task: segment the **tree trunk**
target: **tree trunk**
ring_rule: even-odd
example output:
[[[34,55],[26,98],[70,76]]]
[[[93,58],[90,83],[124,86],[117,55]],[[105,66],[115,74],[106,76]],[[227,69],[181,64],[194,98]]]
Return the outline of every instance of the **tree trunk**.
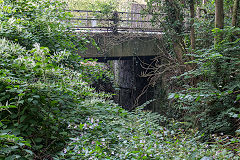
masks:
[[[176,34],[172,37],[173,41],[173,45],[175,53],[176,53],[176,57],[178,61],[181,65],[184,64],[183,58],[184,52],[184,50],[182,46],[181,47],[182,38],[184,38],[180,35],[182,30],[182,25],[173,25],[176,21],[180,21],[179,18],[180,12],[176,6],[174,0],[166,0],[166,6],[167,6],[172,9],[168,9],[167,11],[167,14],[169,18],[170,23],[174,26],[173,28],[174,30],[177,34]]]
[[[215,0],[215,28],[223,29],[224,25],[224,13],[223,4],[223,0]],[[216,44],[222,40],[222,34],[218,33],[215,38],[215,44]]]
[[[218,28],[223,29],[224,25],[224,15],[223,4],[223,0],[215,0],[215,27]]]
[[[191,28],[190,39],[191,37],[191,42],[192,54],[194,49],[195,50],[196,47],[194,46],[196,45],[195,42],[195,35],[194,22],[195,14],[194,3],[195,1],[194,0],[190,0],[190,15],[191,19],[190,24]]]
[[[237,17],[239,2],[239,0],[235,0],[234,2],[233,9],[232,22],[232,26],[237,27]]]

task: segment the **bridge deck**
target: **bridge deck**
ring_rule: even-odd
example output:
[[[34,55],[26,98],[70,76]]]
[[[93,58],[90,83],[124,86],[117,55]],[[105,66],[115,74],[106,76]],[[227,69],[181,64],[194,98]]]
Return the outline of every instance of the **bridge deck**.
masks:
[[[118,35],[111,33],[97,33],[93,34],[93,32],[91,38],[95,40],[97,46],[90,44],[86,47],[88,48],[84,53],[80,52],[79,53],[82,57],[87,58],[111,58],[109,59],[118,58],[128,57],[139,56],[155,56],[159,54],[158,46],[158,42],[162,39],[162,34],[149,34],[121,33],[116,34]]]

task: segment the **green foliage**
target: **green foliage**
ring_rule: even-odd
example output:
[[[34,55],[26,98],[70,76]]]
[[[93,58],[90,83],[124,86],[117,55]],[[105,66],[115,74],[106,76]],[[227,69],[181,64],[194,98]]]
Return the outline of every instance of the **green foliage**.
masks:
[[[204,48],[205,49],[210,48],[212,47],[214,43],[213,38],[214,40],[214,35],[212,33],[212,28],[214,28],[214,17],[209,15],[203,15],[204,18],[202,18],[196,19],[194,24],[195,30],[196,44],[196,48],[200,50]],[[189,43],[187,43],[187,47],[189,48],[191,47],[190,40],[189,41]],[[185,38],[185,39],[189,39],[190,38],[186,37]]]
[[[73,66],[66,67],[65,62],[73,60],[73,57],[66,51],[58,52],[51,54],[48,48],[39,46],[37,43],[32,50],[28,51],[20,46],[1,38],[0,44],[1,51],[0,64],[1,77],[0,81],[1,99],[1,104],[9,103],[10,105],[14,105],[18,108],[10,111],[12,112],[4,111],[1,112],[0,117],[4,119],[3,123],[6,128],[12,130],[32,144],[31,150],[35,153],[35,157],[40,159],[45,158],[58,151],[64,147],[65,142],[68,137],[68,130],[67,126],[69,125],[68,117],[75,116],[73,120],[82,119],[81,113],[76,114],[77,107],[85,99],[94,95],[99,98],[102,95],[93,93],[93,91],[82,78],[82,73],[73,69]]]
[[[185,27],[184,22],[185,14],[183,8],[185,9],[187,7],[185,1],[182,3],[179,1],[164,1],[152,0],[148,0],[147,3],[147,7],[143,13],[152,15],[152,19],[151,19],[153,27],[158,27],[163,29],[164,33],[163,37],[165,40],[165,45],[168,45],[168,50],[172,50],[173,46],[172,48],[173,43],[177,42],[181,38],[177,38],[178,36],[181,37],[183,36],[186,29],[186,25]]]
[[[40,43],[41,47],[42,46],[48,47],[52,52],[66,49],[71,50],[75,48],[82,48],[81,38],[79,41],[76,37],[69,29],[70,25],[68,25],[67,21],[71,16],[70,14],[64,11],[66,5],[62,2],[58,1],[53,1],[53,2],[45,0],[35,1],[36,0],[28,1],[30,0],[25,1],[21,0],[19,1],[4,1],[0,4],[1,28],[0,33],[0,37],[4,37],[9,40],[11,40],[27,48],[27,49],[31,49],[35,43]]]
[[[85,102],[85,104],[91,108],[91,112],[81,123],[73,123],[68,127],[72,129],[73,136],[68,143],[68,144],[63,150],[55,159],[134,159],[190,159],[199,159],[205,156],[214,157],[218,159],[223,159],[227,157],[233,159],[237,158],[232,154],[224,150],[218,151],[216,146],[208,147],[208,145],[197,142],[200,137],[196,137],[195,131],[191,130],[187,132],[182,129],[174,126],[167,128],[158,125],[159,120],[164,121],[164,117],[159,116],[158,114],[154,114],[150,112],[146,112],[139,108],[134,113],[129,113],[121,108],[113,105],[111,102],[106,102],[95,99],[97,100]],[[170,123],[175,125],[175,122]]]
[[[206,12],[202,17],[194,18],[195,35],[196,41],[196,50],[192,50],[189,34],[185,34],[189,20],[189,7],[190,1],[163,1],[149,0],[147,3],[148,6],[146,11],[154,16],[152,21],[154,25],[163,27],[164,34],[164,45],[162,45],[167,52],[166,58],[162,55],[160,60],[162,65],[166,64],[166,67],[158,68],[154,70],[161,73],[162,69],[169,70],[173,70],[165,74],[174,75],[174,77],[167,77],[162,74],[162,77],[176,87],[169,86],[169,93],[170,105],[170,110],[176,110],[168,116],[178,118],[182,121],[188,122],[188,127],[196,127],[208,137],[212,133],[219,133],[234,134],[240,127],[238,122],[239,106],[239,78],[239,28],[226,27],[222,30],[214,27],[214,16],[208,13],[214,13],[215,1],[209,1],[203,6],[197,5]],[[230,24],[231,20],[231,13],[225,14],[225,24]],[[228,11],[230,6],[225,5],[224,11]],[[233,1],[223,1],[227,4],[231,4]],[[165,17],[160,14],[165,12]],[[214,38],[219,43],[214,43]],[[175,114],[177,110],[179,114]],[[216,36],[220,34],[222,36]]]
[[[0,116],[1,122],[1,157],[13,159],[26,158],[34,157],[38,159],[49,158],[54,153],[62,149],[65,145],[65,141],[68,137],[67,128],[68,123],[64,120],[68,112],[85,98],[94,94],[91,89],[83,79],[88,79],[92,80],[93,78],[84,77],[81,73],[86,73],[87,69],[82,68],[80,63],[82,60],[78,55],[69,53],[66,49],[74,51],[78,46],[84,51],[83,40],[76,38],[68,29],[64,21],[69,15],[63,11],[62,4],[57,1],[53,2],[45,1],[29,1],[7,2],[1,2],[1,29],[0,34],[2,38],[0,40],[0,105],[8,104],[12,106],[16,106],[16,109],[1,110]],[[44,47],[39,46],[44,45]]]
[[[69,9],[82,10],[103,11],[102,12],[104,13],[108,13],[112,11],[118,10],[120,6],[121,7],[127,7],[122,5],[125,4],[122,0],[121,4],[119,1],[115,0],[83,0],[79,1],[75,0],[69,0],[67,1]]]
[[[23,137],[26,141],[18,137],[14,144],[5,146],[7,152],[3,152],[1,156],[6,157],[17,155],[29,159],[33,156],[38,159],[44,159],[52,157],[56,159],[82,159],[95,158],[102,159],[106,158],[111,159],[127,159],[131,158],[138,159],[164,159],[194,157],[196,159],[206,156],[215,156],[219,159],[225,159],[222,157],[228,157],[234,160],[234,155],[223,150],[219,150],[214,146],[208,149],[205,149],[207,145],[202,143],[197,142],[198,137],[193,141],[194,132],[186,133],[174,125],[168,128],[159,126],[158,120],[166,120],[157,114],[143,111],[139,108],[135,112],[130,113],[110,101],[106,101],[102,95],[94,93],[82,79],[82,74],[72,68],[72,66],[67,67],[62,64],[62,60],[70,60],[71,57],[69,52],[57,52],[52,55],[46,47],[41,47],[36,44],[32,50],[28,51],[20,46],[6,40],[2,38],[1,42],[1,61],[0,65],[1,73],[1,104],[8,104],[16,106],[16,108],[9,108],[9,112],[3,109],[0,115],[2,122],[6,129],[10,130],[14,136]],[[19,147],[12,151],[11,146],[19,146]],[[218,150],[220,154],[215,154]]]
[[[49,78],[49,76],[57,78],[59,73],[57,71],[59,68],[51,63],[49,51],[47,48],[40,48],[37,44],[31,52],[26,51],[26,50],[18,45],[11,43],[4,39],[1,39],[0,46],[1,44],[1,62],[0,66],[1,70],[0,88],[1,92],[1,103],[3,104],[8,103],[17,107],[18,108],[10,111],[12,112],[4,111],[1,112],[0,117],[5,119],[4,120],[3,124],[7,126],[7,129],[13,130],[13,131],[18,133],[17,135],[23,136],[28,142],[35,144],[32,148],[32,150],[42,151],[41,149],[48,147],[50,153],[53,151],[58,149],[57,146],[51,147],[50,144],[54,141],[62,142],[65,136],[61,135],[63,131],[62,127],[67,124],[62,123],[59,116],[60,108],[57,109],[51,106],[61,103],[57,101],[60,97],[62,104],[70,103],[67,94],[60,95],[56,94],[58,84],[53,84]],[[65,103],[63,100],[60,96],[65,97]],[[60,142],[58,147],[64,146]],[[55,74],[50,74],[55,71]],[[59,58],[57,55],[55,58]]]
[[[90,10],[96,11],[97,10],[103,12],[103,14],[106,14],[113,11],[117,9],[118,3],[116,0],[110,0],[106,1],[95,1],[94,3],[90,3],[90,7],[89,5]]]
[[[73,0],[68,0],[67,2],[69,9],[74,10],[84,10],[97,11],[101,11],[99,12],[94,12],[92,16],[93,16],[100,19],[108,19],[112,18],[112,12],[117,11],[119,7],[120,3],[116,0],[83,0],[79,1]],[[91,13],[89,13],[88,15],[89,17]]]
[[[236,32],[239,32],[239,28],[227,28],[223,30],[213,29],[214,34],[221,31],[225,39],[209,49],[201,50],[196,51],[195,59],[188,63],[193,63],[198,66],[196,69],[185,73],[180,76],[186,80],[190,78],[198,79],[196,86],[186,85],[184,90],[178,93],[171,94],[170,98],[178,99],[178,107],[186,114],[185,120],[190,121],[204,133],[217,133],[234,134],[235,131],[239,129],[239,124],[236,124],[240,117],[236,116],[240,113],[240,103],[239,99],[240,83],[240,72],[239,68],[240,60],[239,54],[240,56],[239,38],[232,42],[230,40]]]
[[[86,59],[81,61],[81,65],[79,67],[79,72],[80,70],[83,74],[84,75],[83,80],[87,82],[91,85],[97,88],[99,88],[100,85],[107,84],[113,84],[114,82],[114,76],[105,65],[104,63],[100,63],[96,62],[97,60],[90,59]]]
[[[4,157],[6,156],[6,160],[16,159],[21,158],[23,157],[28,159],[31,158],[32,158],[33,154],[31,150],[27,149],[31,147],[30,143],[22,139],[24,138],[20,137],[15,136],[17,135],[20,134],[15,131],[17,130],[11,130],[7,129],[7,126],[1,123],[7,119],[1,119],[0,123],[0,127],[4,129],[0,130],[0,147],[1,149],[0,154],[0,158]],[[11,114],[10,109],[18,107],[11,105],[7,105],[5,106],[0,106],[0,112],[7,111]],[[3,156],[4,154],[5,156]]]

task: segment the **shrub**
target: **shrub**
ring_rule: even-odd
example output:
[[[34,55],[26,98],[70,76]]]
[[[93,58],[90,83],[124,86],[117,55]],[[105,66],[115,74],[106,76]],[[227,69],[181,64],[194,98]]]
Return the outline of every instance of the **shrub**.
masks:
[[[207,134],[218,133],[233,134],[239,128],[239,124],[236,122],[240,120],[238,116],[233,117],[233,115],[236,115],[240,113],[239,106],[240,108],[239,97],[240,82],[239,61],[240,50],[239,43],[240,38],[232,42],[230,40],[234,33],[239,32],[239,28],[234,29],[232,28],[227,28],[224,30],[215,29],[214,32],[223,32],[226,38],[219,44],[208,49],[196,51],[195,60],[189,63],[195,63],[198,67],[194,70],[182,74],[179,78],[182,77],[186,79],[192,78],[197,80],[197,85],[193,86],[186,84],[186,89],[178,93],[170,94],[170,98],[176,98],[178,102],[177,107],[186,113],[185,116],[185,120],[193,122],[193,126],[197,126],[203,132]]]
[[[67,23],[71,15],[67,12],[64,11],[65,7],[66,7],[65,3],[59,1],[37,0],[28,0],[24,1],[22,0],[18,1],[10,0],[9,1],[5,0],[6,1],[1,1],[0,5],[1,25],[0,36],[18,43],[22,46],[26,47],[27,49],[31,49],[35,43],[39,43],[42,46],[48,47],[51,52],[58,51],[66,49],[69,50],[73,50],[77,48],[84,50],[83,41],[71,32],[69,23]]]

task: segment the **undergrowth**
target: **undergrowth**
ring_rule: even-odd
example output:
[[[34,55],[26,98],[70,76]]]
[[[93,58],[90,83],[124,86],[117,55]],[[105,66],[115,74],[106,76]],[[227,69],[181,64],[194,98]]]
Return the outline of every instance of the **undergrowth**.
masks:
[[[65,67],[60,63],[62,59],[68,59],[71,53],[65,52],[55,53],[51,55],[46,47],[40,47],[37,43],[32,50],[28,51],[19,45],[12,43],[5,39],[1,39],[0,43],[1,47],[1,105],[7,107],[2,107],[0,115],[1,117],[1,156],[9,159],[13,158],[38,159],[47,159],[51,158],[58,159],[144,159],[199,159],[205,156],[221,159],[229,158],[234,159],[234,154],[217,145],[210,145],[198,142],[199,138],[194,130],[184,130],[173,122],[169,125],[164,127],[159,125],[159,121],[166,121],[166,118],[154,113],[144,111],[140,108],[131,113],[118,106],[111,101],[106,100],[109,96],[105,94],[96,93],[87,83],[82,80],[82,73],[71,68]]]

